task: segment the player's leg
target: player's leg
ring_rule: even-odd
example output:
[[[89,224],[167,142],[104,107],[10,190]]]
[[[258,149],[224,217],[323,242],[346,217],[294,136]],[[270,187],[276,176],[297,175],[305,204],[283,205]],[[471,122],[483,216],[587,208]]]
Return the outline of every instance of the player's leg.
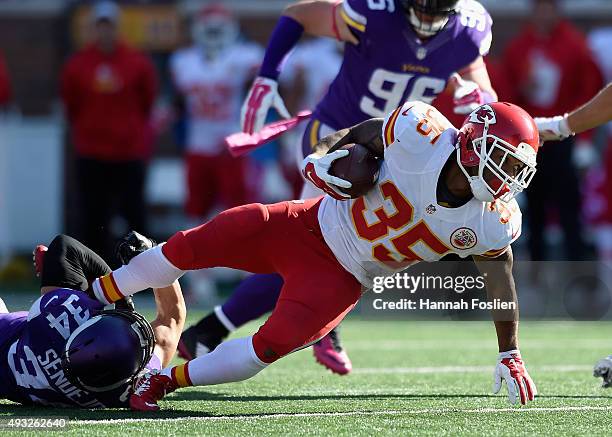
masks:
[[[119,213],[124,217],[128,224],[128,228],[136,231],[142,234],[147,234],[146,223],[146,207],[144,197],[146,173],[147,168],[146,163],[140,160],[127,162],[122,165],[123,169],[120,185],[121,185],[119,204]]]
[[[79,194],[80,218],[80,224],[83,234],[81,239],[96,252],[106,256],[111,255],[108,246],[110,241],[109,226],[115,203],[112,189],[113,179],[108,176],[113,173],[111,168],[108,164],[85,158],[78,158],[77,163],[77,182]]]
[[[248,190],[246,178],[248,169],[247,170],[248,157],[232,157],[226,150],[215,158],[217,162],[215,172],[219,185],[219,196],[222,203],[225,208],[229,208],[247,203],[249,200]]]
[[[330,252],[328,256],[311,251],[308,256],[298,255],[304,264],[294,262],[296,267],[281,265],[285,278],[285,283],[276,307],[269,318],[254,336],[230,340],[221,344],[212,352],[181,365],[163,370],[161,375],[149,375],[138,387],[130,401],[132,408],[139,410],[157,410],[157,402],[164,394],[177,388],[194,385],[209,385],[240,381],[254,376],[271,363],[292,352],[308,346],[325,335],[342,320],[353,307],[361,296],[361,286],[356,279],[341,267]]]
[[[258,318],[271,311],[275,306],[283,284],[282,276],[276,274],[256,274],[248,277],[240,283],[228,300],[221,306],[217,307],[210,313],[196,324],[187,329],[182,335],[179,345],[179,357],[189,360],[214,350],[231,332],[250,321]]]
[[[342,346],[340,332],[340,325],[332,330],[329,334],[317,342],[313,346],[313,353],[316,361],[333,372],[342,375],[348,374],[352,369],[352,363],[346,351]],[[314,145],[323,137],[337,131],[315,119],[311,119],[306,128],[299,148],[298,163],[301,163],[302,159],[311,153]],[[303,199],[314,198],[323,195],[323,192],[305,179],[300,198]]]
[[[160,288],[167,286],[183,275],[185,271],[216,267],[228,267],[255,273],[271,273],[277,270],[276,261],[280,258],[289,257],[289,247],[285,243],[294,239],[293,233],[304,227],[302,216],[308,211],[318,209],[319,200],[312,199],[304,202],[284,202],[272,205],[253,204],[237,207],[223,212],[201,226],[176,233],[165,243],[143,253],[132,259],[129,264],[118,269],[111,274],[94,281],[93,288],[98,299],[102,302],[110,303],[149,287]]]
[[[105,261],[93,251],[83,244],[75,239],[66,235],[60,234],[53,239],[45,253],[41,277],[41,288],[68,288],[87,292],[90,282],[96,278],[110,273],[111,269]]]
[[[208,214],[215,203],[217,188],[217,182],[211,167],[211,157],[194,153],[187,153],[185,157],[186,167],[187,197],[185,205],[185,211],[189,218],[193,220],[200,220]]]

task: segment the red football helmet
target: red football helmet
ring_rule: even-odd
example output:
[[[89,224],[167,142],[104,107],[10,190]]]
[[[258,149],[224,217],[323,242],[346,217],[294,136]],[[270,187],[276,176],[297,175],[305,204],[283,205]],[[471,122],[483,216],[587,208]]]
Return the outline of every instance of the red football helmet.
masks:
[[[472,192],[477,199],[488,202],[499,198],[504,201],[508,201],[528,186],[536,171],[536,157],[539,146],[539,134],[534,121],[528,113],[518,106],[504,102],[496,102],[480,106],[467,117],[459,131],[456,145],[457,151],[457,162],[469,181]],[[469,175],[468,168],[478,167],[477,175]]]
[[[212,3],[205,6],[199,11],[194,18],[191,31],[193,41],[207,52],[215,54],[226,48],[236,41],[239,35],[239,25],[231,10],[226,7],[221,3]]]

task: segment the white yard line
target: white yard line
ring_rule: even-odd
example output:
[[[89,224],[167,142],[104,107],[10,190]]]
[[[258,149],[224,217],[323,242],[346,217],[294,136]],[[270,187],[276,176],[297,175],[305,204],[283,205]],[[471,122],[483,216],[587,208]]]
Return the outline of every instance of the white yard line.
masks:
[[[353,374],[427,374],[450,373],[471,373],[492,372],[494,369],[494,364],[489,366],[459,366],[423,367],[405,367],[357,368],[353,370]],[[535,372],[563,372],[586,371],[592,370],[593,366],[589,365],[545,365],[541,366],[535,366],[529,367],[529,370]]]
[[[612,406],[567,406],[565,407],[494,408],[459,409],[439,408],[408,410],[366,411],[331,412],[295,413],[275,413],[251,415],[221,416],[196,416],[169,418],[135,418],[88,420],[78,420],[70,421],[70,425],[94,425],[105,424],[118,425],[130,423],[163,422],[167,423],[187,421],[193,422],[222,421],[265,420],[271,419],[286,418],[329,417],[339,417],[382,416],[393,416],[427,414],[494,414],[507,412],[516,414],[523,413],[573,412],[594,411],[612,411]]]

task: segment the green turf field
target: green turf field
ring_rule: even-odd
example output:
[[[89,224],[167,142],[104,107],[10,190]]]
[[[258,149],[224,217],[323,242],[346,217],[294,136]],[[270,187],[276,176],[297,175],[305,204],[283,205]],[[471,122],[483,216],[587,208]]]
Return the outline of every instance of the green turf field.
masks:
[[[610,435],[612,427],[612,390],[601,389],[597,380],[591,376],[592,365],[597,359],[612,352],[612,323],[551,322],[523,323],[521,331],[523,356],[541,395],[529,407],[513,408],[506,404],[505,395],[493,396],[491,392],[493,366],[496,359],[496,344],[492,325],[484,322],[389,322],[361,321],[352,319],[344,324],[343,337],[356,369],[351,375],[342,377],[330,374],[313,361],[310,349],[302,351],[282,360],[248,382],[183,390],[170,395],[162,404],[162,411],[157,414],[138,414],[123,410],[87,411],[25,408],[0,400],[0,415],[43,415],[68,416],[72,421],[68,433],[76,435],[215,435],[335,435],[534,435]]]

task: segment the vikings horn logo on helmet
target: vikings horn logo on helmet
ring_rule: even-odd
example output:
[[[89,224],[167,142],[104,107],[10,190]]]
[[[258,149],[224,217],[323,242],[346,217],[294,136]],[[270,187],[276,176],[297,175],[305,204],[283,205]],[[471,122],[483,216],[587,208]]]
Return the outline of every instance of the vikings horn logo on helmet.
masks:
[[[469,120],[470,122],[481,123],[496,124],[496,116],[494,111],[490,105],[482,105],[470,114]]]

